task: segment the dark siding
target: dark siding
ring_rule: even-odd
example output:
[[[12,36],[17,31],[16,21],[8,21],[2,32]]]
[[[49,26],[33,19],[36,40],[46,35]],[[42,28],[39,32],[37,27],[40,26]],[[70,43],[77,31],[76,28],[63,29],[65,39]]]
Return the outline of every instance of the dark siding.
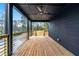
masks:
[[[59,43],[72,52],[76,55],[79,55],[79,5],[78,7],[76,6],[75,8],[75,6],[71,9],[73,10],[68,11],[67,9],[68,13],[64,14],[63,13],[63,17],[62,15],[61,17],[51,21],[50,23],[49,21],[49,31],[48,29],[49,33],[49,36],[55,39],[55,41],[58,37],[60,39]]]

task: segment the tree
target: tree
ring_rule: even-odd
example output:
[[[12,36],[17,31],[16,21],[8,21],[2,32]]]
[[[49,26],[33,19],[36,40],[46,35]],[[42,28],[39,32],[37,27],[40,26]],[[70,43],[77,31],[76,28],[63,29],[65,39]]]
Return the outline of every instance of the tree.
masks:
[[[26,27],[26,22],[27,24],[26,19],[23,15],[21,18],[22,28],[21,27],[22,31],[22,32],[26,32],[27,28]]]
[[[48,27],[48,23],[46,21],[44,24],[44,28],[47,29]]]

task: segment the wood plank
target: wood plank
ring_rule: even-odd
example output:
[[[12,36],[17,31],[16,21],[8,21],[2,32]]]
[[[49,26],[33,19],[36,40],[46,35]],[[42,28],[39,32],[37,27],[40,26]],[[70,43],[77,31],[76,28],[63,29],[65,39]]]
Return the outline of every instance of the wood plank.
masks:
[[[27,41],[15,51],[13,55],[16,56],[16,55],[19,56],[71,56],[75,55],[73,54],[62,46],[55,41],[51,38],[47,36],[33,36],[29,38],[31,39]]]

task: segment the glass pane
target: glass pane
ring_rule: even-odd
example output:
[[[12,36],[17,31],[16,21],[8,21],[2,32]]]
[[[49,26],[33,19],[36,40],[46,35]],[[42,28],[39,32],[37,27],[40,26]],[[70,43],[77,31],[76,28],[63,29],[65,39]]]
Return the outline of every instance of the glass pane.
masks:
[[[26,32],[27,30],[26,31],[27,27],[27,19],[28,18],[24,17],[24,15],[23,15],[18,11],[20,10],[17,10],[14,6],[13,11],[13,32]]]
[[[26,40],[27,36],[27,18],[15,7],[13,7],[13,51],[15,52],[18,47],[22,44],[24,44],[22,43]]]

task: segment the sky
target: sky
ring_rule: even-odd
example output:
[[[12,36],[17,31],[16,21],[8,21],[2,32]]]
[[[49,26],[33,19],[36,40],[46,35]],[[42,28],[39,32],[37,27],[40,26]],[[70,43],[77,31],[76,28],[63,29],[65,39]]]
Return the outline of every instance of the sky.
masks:
[[[1,3],[0,4],[0,17],[1,17],[5,10],[5,4]]]
[[[19,13],[21,12],[17,12],[19,11],[15,9],[17,8],[13,7],[13,20],[21,20],[21,16],[23,16]]]
[[[19,11],[15,9],[17,8],[13,7],[13,20],[21,20],[21,16],[23,16],[18,12]],[[3,14],[4,12],[5,14],[5,10],[6,4],[0,3],[0,18]]]

